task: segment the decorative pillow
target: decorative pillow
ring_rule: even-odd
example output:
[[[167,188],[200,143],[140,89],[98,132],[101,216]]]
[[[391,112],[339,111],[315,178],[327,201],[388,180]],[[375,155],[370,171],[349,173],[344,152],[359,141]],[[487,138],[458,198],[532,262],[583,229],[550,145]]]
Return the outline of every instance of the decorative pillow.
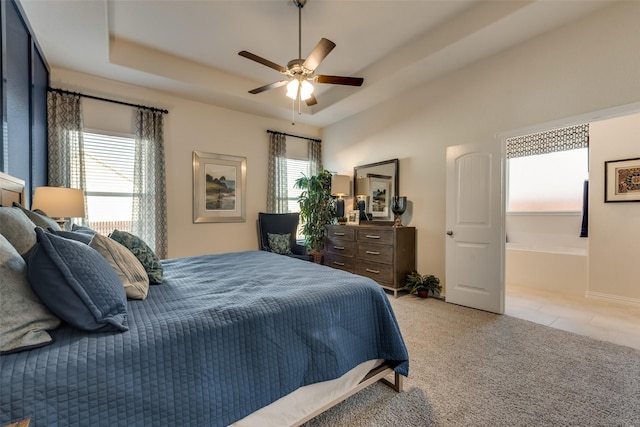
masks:
[[[277,234],[267,233],[269,244],[271,251],[275,253],[284,255],[291,254],[291,233],[283,234]]]
[[[87,233],[75,232],[73,231],[55,230],[52,228],[47,229],[49,232],[65,238],[81,242],[88,245],[92,241],[92,236]]]
[[[0,354],[6,354],[43,346],[53,341],[51,337],[46,331],[59,327],[60,320],[51,313],[42,303],[30,287],[28,280],[27,266],[24,260],[6,238],[0,234],[0,313],[2,313],[2,320],[0,324]]]
[[[18,208],[24,212],[35,225],[47,229],[51,228],[57,231],[61,230],[59,224],[53,219],[47,216],[43,211],[39,210],[30,211],[17,202],[13,202],[13,206]]]
[[[48,233],[38,227],[36,231],[38,242],[31,253],[28,264],[29,279],[33,290],[50,310],[60,318],[76,328],[88,331],[126,331],[127,302],[124,288],[116,272],[97,251],[85,244]]]
[[[75,232],[86,234],[92,236],[96,234],[98,234],[98,232],[88,227],[75,224],[73,224],[72,227],[72,231]]]
[[[140,238],[130,233],[117,230],[115,230],[108,236],[129,249],[143,265],[148,276],[151,284],[159,284],[162,282],[163,268],[157,256],[149,246]]]
[[[6,239],[10,242],[20,255],[26,257],[36,242],[35,224],[31,221],[23,211],[15,207],[0,207],[0,234],[4,235]]]
[[[146,298],[149,286],[149,279],[143,266],[133,253],[128,249],[114,240],[100,234],[96,234],[88,245],[101,254],[116,272],[121,280],[128,298],[141,300]]]

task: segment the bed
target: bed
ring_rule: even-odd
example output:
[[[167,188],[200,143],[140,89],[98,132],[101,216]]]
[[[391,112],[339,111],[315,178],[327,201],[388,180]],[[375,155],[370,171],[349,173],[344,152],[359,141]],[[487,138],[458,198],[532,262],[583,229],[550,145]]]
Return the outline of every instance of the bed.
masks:
[[[50,332],[55,342],[42,347],[0,356],[0,426],[28,418],[31,426],[50,425],[187,425],[192,426],[299,425],[374,382],[383,381],[401,392],[403,376],[408,375],[408,355],[394,315],[384,291],[372,280],[334,269],[262,251],[242,252],[163,260],[164,278],[160,285],[150,287],[146,300],[127,300],[126,331],[89,333],[64,324]],[[3,190],[2,203],[22,201],[23,192],[11,177],[0,175]]]

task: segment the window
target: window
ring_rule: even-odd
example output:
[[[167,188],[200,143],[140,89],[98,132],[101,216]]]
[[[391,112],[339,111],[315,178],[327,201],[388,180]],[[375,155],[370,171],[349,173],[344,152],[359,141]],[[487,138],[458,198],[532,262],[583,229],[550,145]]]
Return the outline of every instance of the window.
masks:
[[[508,212],[527,211],[581,211],[583,202],[583,189],[584,181],[588,176],[588,148],[582,148],[571,150],[508,159]]]
[[[88,226],[103,234],[107,234],[116,229],[123,231],[131,232],[132,218],[135,142],[134,135],[122,136],[117,136],[85,131],[83,135],[84,141],[84,162],[85,166],[87,210]]]
[[[506,139],[506,154],[508,162],[507,212],[536,212],[581,211],[583,206],[584,181],[588,178],[588,156],[589,124],[587,123]]]
[[[287,172],[288,212],[300,212],[298,201],[298,198],[302,192],[302,190],[294,187],[295,181],[303,175],[310,176],[309,165],[309,160],[300,160],[288,158],[287,161]]]

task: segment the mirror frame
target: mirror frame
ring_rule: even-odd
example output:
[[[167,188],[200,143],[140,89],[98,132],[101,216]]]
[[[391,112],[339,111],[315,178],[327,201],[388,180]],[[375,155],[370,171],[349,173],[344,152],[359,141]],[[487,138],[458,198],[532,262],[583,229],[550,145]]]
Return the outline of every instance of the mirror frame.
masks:
[[[353,184],[353,209],[358,211],[357,204],[357,200],[356,193],[357,195],[356,184],[359,170],[362,174],[362,169],[371,168],[387,165],[394,165],[393,188],[393,192],[390,196],[396,196],[400,194],[399,187],[399,159],[394,159],[388,160],[362,165],[356,166],[354,167]],[[392,215],[389,209],[389,220],[376,220],[374,217],[370,222],[387,223],[392,222],[393,214]]]

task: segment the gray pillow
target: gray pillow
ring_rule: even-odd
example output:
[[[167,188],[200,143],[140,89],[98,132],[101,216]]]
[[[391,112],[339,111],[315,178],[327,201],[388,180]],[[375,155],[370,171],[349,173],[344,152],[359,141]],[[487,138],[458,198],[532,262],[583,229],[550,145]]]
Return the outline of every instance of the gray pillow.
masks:
[[[13,202],[13,206],[23,211],[32,222],[37,226],[47,229],[51,228],[57,231],[61,229],[58,223],[53,219],[49,217],[43,212],[40,210],[35,211],[31,211],[25,208],[20,204],[16,202]]]
[[[54,329],[59,326],[60,320],[51,313],[32,290],[28,281],[27,266],[24,260],[6,238],[0,234],[0,313],[2,313],[2,320],[0,324],[0,354],[6,354],[43,346],[53,341],[46,331]]]
[[[89,244],[89,246],[101,254],[118,275],[124,286],[125,291],[128,298],[141,300],[146,298],[149,286],[149,279],[143,266],[133,253],[128,249],[114,240],[96,233]]]
[[[110,237],[130,250],[143,265],[148,276],[151,284],[159,284],[162,282],[163,268],[157,256],[149,246],[139,237],[127,232],[115,230],[108,236]]]
[[[86,234],[92,236],[96,234],[98,234],[98,232],[94,230],[89,227],[77,225],[78,224],[73,224],[72,227],[72,231],[75,232]]]
[[[34,291],[51,311],[64,321],[77,328],[88,331],[126,331],[127,303],[124,288],[116,272],[97,251],[85,244],[48,233],[38,226],[36,230],[38,242],[31,253],[28,263],[29,280]]]
[[[36,242],[35,224],[31,221],[23,211],[15,207],[0,207],[0,232],[13,246],[17,250],[19,254],[25,257],[35,244]]]

